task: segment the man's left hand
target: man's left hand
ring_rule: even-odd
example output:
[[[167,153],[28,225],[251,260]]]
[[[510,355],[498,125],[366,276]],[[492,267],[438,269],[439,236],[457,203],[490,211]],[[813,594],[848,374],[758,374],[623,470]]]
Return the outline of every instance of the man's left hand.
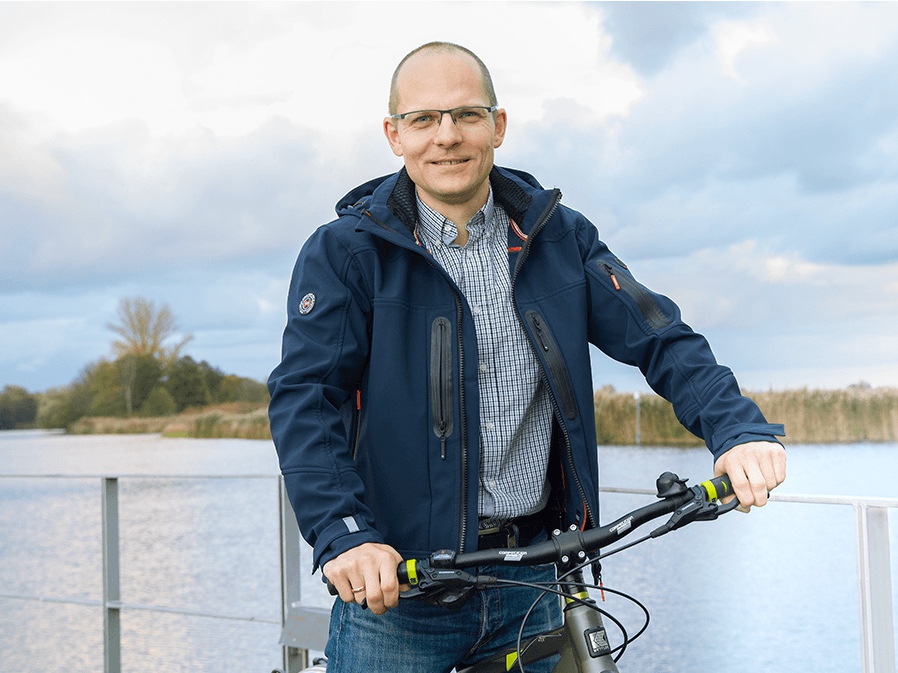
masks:
[[[752,506],[764,506],[767,502],[769,493],[786,479],[786,453],[784,448],[777,442],[755,441],[735,446],[720,456],[715,463],[715,477],[727,473],[732,484],[734,492],[740,503],[738,509],[747,513]]]

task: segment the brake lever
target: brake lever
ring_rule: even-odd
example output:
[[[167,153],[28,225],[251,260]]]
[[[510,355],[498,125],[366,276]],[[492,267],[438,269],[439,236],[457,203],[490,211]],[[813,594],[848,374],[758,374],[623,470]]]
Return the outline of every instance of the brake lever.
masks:
[[[739,501],[735,498],[729,503],[723,504],[718,500],[706,501],[704,492],[700,486],[695,486],[690,489],[693,493],[693,498],[677,509],[666,523],[650,533],[651,538],[656,538],[693,521],[711,521],[739,506]]]

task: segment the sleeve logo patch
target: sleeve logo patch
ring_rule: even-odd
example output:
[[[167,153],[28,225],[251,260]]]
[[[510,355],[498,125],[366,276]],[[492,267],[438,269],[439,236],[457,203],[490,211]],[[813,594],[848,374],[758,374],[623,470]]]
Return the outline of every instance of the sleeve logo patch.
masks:
[[[310,313],[313,309],[316,303],[316,296],[312,293],[307,293],[301,300],[299,304],[299,313],[302,315],[306,315]]]

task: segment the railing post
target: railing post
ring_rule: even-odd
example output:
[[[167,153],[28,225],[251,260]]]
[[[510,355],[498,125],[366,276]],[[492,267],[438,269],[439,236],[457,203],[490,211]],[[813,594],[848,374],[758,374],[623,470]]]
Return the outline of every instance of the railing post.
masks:
[[[855,504],[857,532],[858,581],[862,660],[862,673],[896,673],[895,662],[895,635],[893,619],[888,514],[888,508]]]
[[[102,543],[103,567],[104,640],[104,673],[121,673],[121,637],[120,616],[121,606],[120,583],[119,522],[118,499],[118,478],[103,477],[101,485],[102,497]]]
[[[286,626],[288,614],[291,605],[300,601],[301,597],[300,570],[300,537],[295,515],[286,492],[283,476],[278,479],[279,489],[280,539],[282,603],[281,609],[282,629]],[[297,673],[308,666],[308,651],[283,643],[283,673]]]

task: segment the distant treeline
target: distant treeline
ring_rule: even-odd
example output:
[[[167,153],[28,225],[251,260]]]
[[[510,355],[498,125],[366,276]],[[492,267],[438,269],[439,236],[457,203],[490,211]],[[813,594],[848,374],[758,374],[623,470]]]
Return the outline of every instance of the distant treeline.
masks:
[[[744,393],[756,402],[770,423],[784,423],[786,430],[785,443],[837,443],[898,441],[898,388],[872,388],[862,384],[842,390],[814,390],[804,389],[778,392]],[[594,397],[598,444],[632,445],[636,443],[636,401],[632,393],[617,393],[609,386],[596,391]],[[644,395],[639,398],[640,438],[642,445],[679,446],[695,446],[703,443],[682,427],[677,420],[670,403],[654,394]]]
[[[105,362],[90,367],[70,386],[32,394],[19,387],[7,386],[0,393],[0,429],[23,428],[64,428],[74,433],[159,433],[171,436],[270,439],[266,412],[268,393],[264,383],[223,373],[204,362],[197,363],[185,356],[168,368],[162,367],[157,378],[124,377],[130,381],[144,380],[128,392],[122,382],[122,371],[136,371],[132,366]],[[843,390],[797,390],[777,392],[745,393],[756,401],[770,422],[786,424],[786,443],[837,443],[898,441],[898,389],[856,385]],[[632,445],[637,442],[636,401],[632,393],[621,393],[607,386],[594,393],[598,445]],[[640,443],[649,446],[696,446],[703,443],[680,426],[669,403],[654,394],[642,394],[639,399]],[[130,397],[132,409],[128,414],[126,400]]]
[[[19,386],[6,386],[0,393],[0,429],[33,428],[57,428],[72,429],[79,420],[90,417],[135,418],[168,417],[190,409],[202,408],[215,404],[246,402],[258,407],[268,404],[268,387],[258,381],[226,373],[204,361],[198,362],[187,356],[167,360],[156,356],[128,354],[111,361],[102,360],[86,367],[72,384],[38,393],[30,393]]]

